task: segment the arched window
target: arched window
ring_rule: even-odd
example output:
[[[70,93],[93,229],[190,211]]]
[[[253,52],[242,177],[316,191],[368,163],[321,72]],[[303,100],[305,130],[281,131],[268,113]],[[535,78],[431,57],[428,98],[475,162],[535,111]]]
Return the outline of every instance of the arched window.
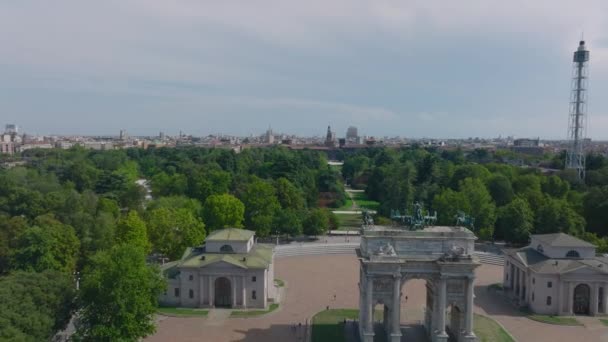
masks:
[[[537,251],[541,253],[545,253],[544,252],[542,245],[539,244],[537,247]]]
[[[575,250],[571,250],[567,252],[566,257],[569,258],[580,258],[580,254],[576,251]]]
[[[234,251],[231,245],[224,245],[220,247],[220,252],[225,253],[234,253]]]

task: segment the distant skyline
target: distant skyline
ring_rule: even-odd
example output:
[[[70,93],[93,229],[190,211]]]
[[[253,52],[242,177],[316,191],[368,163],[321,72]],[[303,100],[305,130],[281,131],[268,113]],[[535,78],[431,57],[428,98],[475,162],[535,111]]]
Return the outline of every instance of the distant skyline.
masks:
[[[122,128],[132,135],[176,134],[180,131],[195,135],[221,133],[244,136],[263,133],[270,124],[274,131],[306,136],[324,136],[328,124],[342,137],[349,125],[357,126],[361,135],[453,138],[509,136],[566,140],[572,57],[582,33],[591,53],[587,136],[596,140],[608,140],[608,2],[602,0],[570,2],[550,0],[389,1],[338,0],[272,1],[111,0],[88,2],[76,0],[36,1],[0,1],[0,124],[15,123],[34,134],[117,134]]]

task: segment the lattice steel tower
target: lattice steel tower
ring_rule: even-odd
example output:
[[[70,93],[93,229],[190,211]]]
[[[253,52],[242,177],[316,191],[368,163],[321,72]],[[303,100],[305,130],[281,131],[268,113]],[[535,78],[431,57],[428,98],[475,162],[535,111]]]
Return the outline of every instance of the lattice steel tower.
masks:
[[[580,180],[584,180],[585,174],[585,153],[584,148],[586,125],[586,118],[587,96],[586,97],[588,74],[587,68],[590,52],[586,50],[585,41],[581,40],[577,49],[574,53],[573,60],[573,72],[568,131],[569,144],[566,157],[566,169],[575,169]]]

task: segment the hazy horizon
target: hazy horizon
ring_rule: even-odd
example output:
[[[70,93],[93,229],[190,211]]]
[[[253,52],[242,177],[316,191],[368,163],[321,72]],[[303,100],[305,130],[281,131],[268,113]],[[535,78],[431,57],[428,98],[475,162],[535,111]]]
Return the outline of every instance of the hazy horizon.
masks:
[[[244,2],[129,0],[85,3],[77,0],[42,1],[0,2],[0,124],[15,123],[31,134],[117,135],[122,128],[132,135],[176,134],[180,131],[197,136],[219,133],[244,136],[261,134],[271,125],[274,131],[306,136],[323,136],[328,125],[342,137],[349,125],[357,126],[361,135],[448,138],[514,136],[547,139],[566,139],[572,57],[582,33],[591,53],[587,136],[595,140],[608,140],[608,88],[608,3],[603,1],[560,2],[550,1],[492,1],[476,0],[454,3],[438,1],[367,1],[347,0],[294,2],[261,0]]]

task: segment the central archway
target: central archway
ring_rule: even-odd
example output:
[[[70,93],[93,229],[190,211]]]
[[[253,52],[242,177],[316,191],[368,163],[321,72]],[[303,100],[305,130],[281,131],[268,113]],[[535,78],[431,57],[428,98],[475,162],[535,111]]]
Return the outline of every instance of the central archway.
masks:
[[[573,302],[573,310],[574,314],[587,315],[590,313],[590,287],[586,284],[580,284],[575,287],[573,297],[574,295]]]
[[[215,280],[215,296],[214,303],[215,307],[232,307],[231,288],[231,283],[229,279],[225,277],[220,277]]]

